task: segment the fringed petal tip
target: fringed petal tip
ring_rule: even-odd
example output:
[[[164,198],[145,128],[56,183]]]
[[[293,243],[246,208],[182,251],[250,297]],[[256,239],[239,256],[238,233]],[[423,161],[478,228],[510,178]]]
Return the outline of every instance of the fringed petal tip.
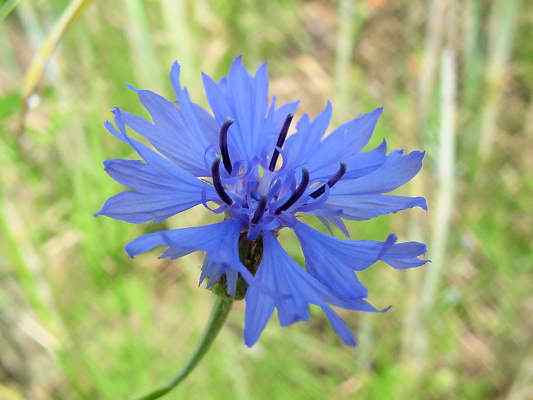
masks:
[[[413,206],[411,207],[417,207],[423,209],[426,213],[429,211],[428,208],[427,200],[423,197],[418,196],[420,197],[414,197]]]
[[[127,254],[128,258],[133,259],[139,254],[132,251],[131,247],[130,245],[135,241],[131,241],[133,242],[128,243],[124,248],[125,253]]]
[[[107,212],[107,207],[108,201],[106,201],[100,208],[100,209],[92,215],[95,217],[99,217],[104,216],[108,217]]]
[[[246,347],[251,348],[257,343],[258,338],[256,339],[251,339],[249,338],[245,335],[243,335],[243,340]]]
[[[109,215],[109,210],[110,206],[109,203],[110,203],[108,198],[102,205],[98,211],[93,214],[94,217],[103,217],[101,216],[112,218],[114,217],[111,215]]]
[[[173,78],[175,77],[179,79],[179,75],[180,73],[181,67],[178,61],[176,60],[172,63],[170,73],[171,74],[171,78]]]
[[[331,326],[337,335],[342,341],[346,346],[354,347],[358,344],[353,334],[350,329],[342,318],[338,315],[328,306],[323,306],[321,307],[329,322]]]
[[[137,93],[143,92],[141,91],[143,90],[136,87],[132,84],[127,83],[126,86],[128,89],[133,91]]]

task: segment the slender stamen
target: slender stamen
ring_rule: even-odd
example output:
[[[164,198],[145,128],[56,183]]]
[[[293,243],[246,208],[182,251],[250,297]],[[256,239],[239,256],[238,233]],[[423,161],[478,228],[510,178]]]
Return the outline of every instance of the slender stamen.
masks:
[[[257,224],[266,211],[267,199],[266,197],[261,197],[257,208],[252,218],[251,223],[253,224]]]
[[[233,200],[231,198],[227,193],[224,188],[221,181],[220,172],[220,158],[217,158],[213,163],[211,168],[213,184],[215,190],[219,196],[222,201],[231,206],[233,204]]]
[[[282,212],[290,208],[304,193],[309,183],[309,174],[308,170],[304,168],[302,171],[302,179],[300,183],[296,189],[286,202],[282,205],[276,209],[275,214],[278,215]]]
[[[282,147],[286,138],[291,122],[293,118],[293,114],[289,114],[286,118],[277,140],[276,147],[274,150],[272,157],[270,161],[269,168],[270,171],[274,171],[278,158],[280,153],[278,149]]]
[[[344,163],[340,163],[340,166],[337,172],[328,180],[327,185],[330,188],[334,186],[342,177],[346,172],[347,168],[346,164]],[[316,199],[324,193],[326,188],[326,184],[324,184],[316,190],[312,192],[309,196]]]
[[[224,121],[224,122],[220,129],[219,136],[219,141],[222,159],[225,168],[230,175],[232,171],[232,167],[231,160],[229,155],[228,142],[228,133],[229,129],[233,122],[233,121],[228,119]]]

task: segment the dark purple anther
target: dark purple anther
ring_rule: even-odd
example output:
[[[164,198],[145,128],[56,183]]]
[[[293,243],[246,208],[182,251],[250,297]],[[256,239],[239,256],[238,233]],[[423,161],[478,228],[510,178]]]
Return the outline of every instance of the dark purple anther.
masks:
[[[231,198],[227,193],[224,188],[221,181],[220,172],[220,158],[217,158],[213,163],[211,168],[213,184],[214,187],[221,200],[225,202],[226,204],[230,206],[233,204],[233,200]]]
[[[347,168],[346,164],[344,163],[340,163],[340,166],[337,172],[328,180],[327,185],[330,188],[334,186],[342,177],[346,172]],[[324,184],[316,190],[312,192],[309,196],[316,199],[324,193],[326,188],[326,185]]]
[[[229,155],[228,142],[228,133],[229,129],[233,122],[232,120],[226,120],[223,124],[220,129],[219,136],[219,141],[221,154],[223,163],[226,170],[230,175],[232,171],[232,167],[231,160]]]
[[[309,173],[307,169],[302,169],[302,179],[300,183],[296,189],[286,202],[282,205],[276,209],[275,214],[278,215],[282,212],[290,208],[304,193],[309,183]]]
[[[274,150],[272,157],[270,161],[269,168],[270,171],[274,171],[280,153],[278,149],[282,147],[287,136],[288,131],[293,118],[293,114],[289,114],[286,119],[280,132],[277,140],[276,147]]]
[[[266,197],[261,197],[257,209],[256,209],[251,221],[252,224],[257,224],[266,211],[267,199]]]

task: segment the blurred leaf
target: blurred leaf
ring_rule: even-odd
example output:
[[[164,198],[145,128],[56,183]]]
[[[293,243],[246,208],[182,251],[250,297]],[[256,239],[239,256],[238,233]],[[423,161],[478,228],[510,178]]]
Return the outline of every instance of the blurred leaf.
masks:
[[[10,14],[16,7],[19,1],[20,0],[5,0],[0,6],[0,22],[10,15]]]
[[[0,120],[5,119],[15,113],[20,107],[21,101],[21,97],[18,93],[11,94],[5,95],[0,97]]]

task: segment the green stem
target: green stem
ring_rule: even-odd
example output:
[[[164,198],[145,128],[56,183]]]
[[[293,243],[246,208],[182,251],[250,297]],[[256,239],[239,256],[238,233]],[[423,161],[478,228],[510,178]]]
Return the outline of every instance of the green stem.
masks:
[[[209,349],[220,331],[228,315],[232,305],[233,299],[223,295],[218,295],[212,309],[209,321],[205,330],[203,336],[194,352],[187,363],[169,383],[137,399],[138,400],[152,400],[160,398],[167,394],[182,382],[194,369]]]

